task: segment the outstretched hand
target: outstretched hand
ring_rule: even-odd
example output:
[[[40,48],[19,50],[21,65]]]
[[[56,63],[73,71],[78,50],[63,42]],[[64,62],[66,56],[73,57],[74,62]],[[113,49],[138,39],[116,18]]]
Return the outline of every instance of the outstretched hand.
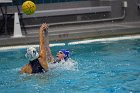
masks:
[[[47,28],[48,30],[48,25],[45,23],[43,23],[40,28],[41,31],[46,31]]]

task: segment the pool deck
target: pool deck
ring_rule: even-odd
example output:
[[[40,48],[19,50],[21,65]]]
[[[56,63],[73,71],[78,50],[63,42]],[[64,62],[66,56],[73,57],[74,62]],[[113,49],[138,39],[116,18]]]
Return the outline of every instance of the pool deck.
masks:
[[[110,37],[113,36],[131,35],[134,34],[140,34],[140,22],[122,22],[124,23],[116,22],[110,22],[106,23],[96,23],[78,24],[65,25],[50,27],[49,30],[49,40],[52,41],[68,40],[77,39],[94,38]],[[0,47],[6,46],[21,45],[34,44],[38,44],[38,28],[31,28],[27,29],[27,35],[22,37],[18,37],[6,36],[0,36]]]

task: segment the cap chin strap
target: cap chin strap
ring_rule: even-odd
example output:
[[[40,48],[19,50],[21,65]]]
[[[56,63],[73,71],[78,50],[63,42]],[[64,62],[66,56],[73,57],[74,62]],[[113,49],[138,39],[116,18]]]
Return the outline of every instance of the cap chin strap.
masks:
[[[63,60],[62,58],[60,62],[65,62],[65,61],[64,57]]]
[[[61,62],[65,62],[65,59],[63,58],[60,60],[56,60],[56,62],[59,62],[57,63]]]

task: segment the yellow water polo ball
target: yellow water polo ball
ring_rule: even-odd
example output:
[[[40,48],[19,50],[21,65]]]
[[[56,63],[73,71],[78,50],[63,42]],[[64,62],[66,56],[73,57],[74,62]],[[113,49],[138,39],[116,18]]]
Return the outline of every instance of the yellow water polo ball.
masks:
[[[36,9],[36,5],[31,1],[25,1],[22,5],[22,9],[23,13],[27,14],[25,15],[30,15],[34,13]]]

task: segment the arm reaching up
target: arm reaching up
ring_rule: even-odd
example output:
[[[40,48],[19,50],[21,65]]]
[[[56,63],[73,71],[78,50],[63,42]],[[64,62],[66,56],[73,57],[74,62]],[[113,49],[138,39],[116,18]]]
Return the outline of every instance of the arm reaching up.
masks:
[[[44,45],[45,40],[44,39],[44,35],[43,35],[46,30],[48,27],[49,26],[45,23],[43,23],[40,28],[39,33],[39,51],[40,49],[39,56],[39,61],[42,67],[46,70],[48,70],[48,62],[46,58],[47,53],[46,52],[45,43]]]
[[[54,58],[53,57],[49,46],[49,42],[48,29],[46,29],[45,36],[45,45],[47,53],[47,58],[50,62],[54,62]]]

